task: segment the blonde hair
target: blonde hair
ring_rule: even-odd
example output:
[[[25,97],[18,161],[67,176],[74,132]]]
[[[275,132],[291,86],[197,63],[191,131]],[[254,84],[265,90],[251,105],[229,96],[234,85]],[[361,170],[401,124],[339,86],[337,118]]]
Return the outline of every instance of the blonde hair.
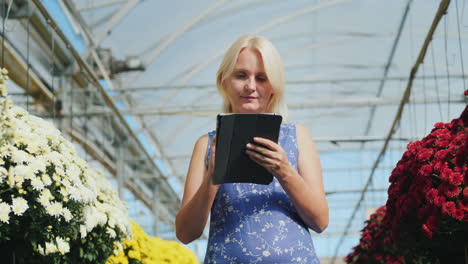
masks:
[[[233,73],[239,53],[245,48],[253,48],[261,54],[267,77],[271,84],[274,92],[268,104],[267,111],[276,113],[282,115],[284,120],[286,120],[287,114],[287,107],[284,101],[285,81],[284,67],[279,54],[272,42],[265,38],[260,36],[245,35],[236,40],[227,51],[217,72],[217,87],[219,92],[223,98],[223,112],[232,113],[232,106],[228,99],[225,86],[223,88],[223,81]]]

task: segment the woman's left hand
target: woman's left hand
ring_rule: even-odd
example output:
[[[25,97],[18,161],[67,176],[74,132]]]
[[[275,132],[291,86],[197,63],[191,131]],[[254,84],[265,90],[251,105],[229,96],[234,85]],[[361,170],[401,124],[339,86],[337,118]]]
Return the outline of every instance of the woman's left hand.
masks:
[[[270,140],[263,138],[258,137],[254,137],[254,142],[263,145],[261,146],[250,143],[246,145],[246,154],[254,161],[266,169],[276,177],[279,178],[284,177],[291,166],[284,150],[280,145]]]

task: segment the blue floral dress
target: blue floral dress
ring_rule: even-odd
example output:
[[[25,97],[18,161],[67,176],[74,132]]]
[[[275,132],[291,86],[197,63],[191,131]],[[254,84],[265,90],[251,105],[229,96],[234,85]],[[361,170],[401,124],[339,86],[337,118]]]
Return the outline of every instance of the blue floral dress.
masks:
[[[314,247],[312,239],[307,227],[298,214],[289,198],[276,178],[268,185],[263,185],[247,183],[233,183],[223,184],[218,191],[211,210],[209,236],[208,244],[204,264],[218,264],[225,263],[245,264],[266,263],[270,264],[279,263],[303,263],[312,264],[319,263]],[[280,130],[279,143],[284,149],[291,164],[297,171],[297,162],[298,150],[296,136],[296,125],[288,123],[283,123]],[[216,131],[211,131],[209,137],[208,152],[206,158],[207,165],[210,154],[210,142]]]

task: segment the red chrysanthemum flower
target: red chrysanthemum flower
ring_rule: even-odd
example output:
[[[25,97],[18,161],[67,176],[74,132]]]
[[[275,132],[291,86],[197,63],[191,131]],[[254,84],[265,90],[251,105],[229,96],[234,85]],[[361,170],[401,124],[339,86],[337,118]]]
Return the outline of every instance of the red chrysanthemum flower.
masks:
[[[429,190],[426,194],[426,200],[429,202],[427,203],[433,204],[437,204],[437,200],[439,195],[439,191],[436,189],[433,189]]]
[[[440,129],[441,129],[445,127],[445,123],[441,122],[438,122],[434,124],[435,128]]]
[[[458,207],[463,210],[468,212],[468,198],[464,198],[464,199],[458,201]]]
[[[425,164],[427,165],[423,165],[420,169],[419,168],[418,175],[423,177],[427,177],[431,175],[433,171],[433,169],[431,165]]]
[[[463,220],[464,216],[464,214],[465,214],[463,209],[455,209],[454,212],[455,213],[451,216],[458,220]]]
[[[442,204],[442,211],[445,215],[454,217],[453,216],[455,215],[456,207],[455,203],[453,201],[449,201]]]
[[[421,162],[425,162],[429,160],[432,156],[434,152],[432,149],[424,149],[417,154],[417,157]]]
[[[439,151],[434,155],[434,158],[438,160],[443,160],[444,162],[451,153],[448,149],[444,149]]]
[[[438,188],[440,192],[444,194],[448,197],[450,198],[454,198],[458,196],[460,194],[460,190],[458,186],[448,183],[443,183]]]
[[[427,236],[425,237],[432,238],[433,234],[433,233],[426,224],[423,224],[422,228],[424,233]]]

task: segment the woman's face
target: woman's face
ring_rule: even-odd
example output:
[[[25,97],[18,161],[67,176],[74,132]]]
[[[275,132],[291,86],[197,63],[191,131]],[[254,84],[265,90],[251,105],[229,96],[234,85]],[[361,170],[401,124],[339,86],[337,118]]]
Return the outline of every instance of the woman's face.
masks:
[[[263,113],[268,111],[267,107],[273,93],[273,89],[266,75],[261,55],[258,51],[251,48],[244,48],[239,54],[233,73],[223,81],[223,85],[225,88],[228,99],[232,106],[232,111],[235,113]]]

